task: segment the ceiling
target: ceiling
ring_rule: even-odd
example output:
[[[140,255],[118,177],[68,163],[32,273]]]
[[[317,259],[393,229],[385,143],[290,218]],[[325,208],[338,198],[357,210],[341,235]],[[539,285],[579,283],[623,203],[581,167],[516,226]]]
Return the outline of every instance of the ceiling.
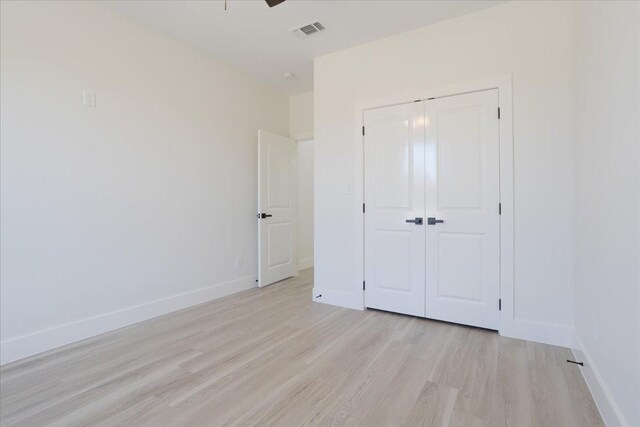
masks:
[[[289,0],[271,9],[261,0],[228,0],[226,12],[223,0],[121,0],[103,3],[113,10],[205,52],[262,82],[289,94],[305,92],[313,89],[313,58],[325,54],[462,15],[502,3],[498,0],[451,0],[447,1],[393,0],[356,1],[324,0]],[[318,20],[326,27],[325,31],[303,38],[296,37],[290,29]],[[296,75],[291,81],[283,78],[285,71]]]

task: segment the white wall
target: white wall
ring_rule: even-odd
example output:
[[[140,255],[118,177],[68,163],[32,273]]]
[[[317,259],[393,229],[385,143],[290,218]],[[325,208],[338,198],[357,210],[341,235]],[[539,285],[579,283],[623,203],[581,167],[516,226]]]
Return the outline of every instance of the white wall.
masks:
[[[314,118],[313,105],[313,92],[307,92],[302,94],[292,95],[289,99],[289,137],[296,139],[313,139],[313,123]]]
[[[286,135],[288,98],[263,86],[207,56],[115,14],[93,2],[1,2],[1,32],[1,322],[2,358],[4,362],[254,285],[257,263],[256,194],[257,128],[261,128]],[[97,108],[82,107],[82,89],[97,92]],[[236,256],[242,256],[242,266],[235,268]]]
[[[513,74],[515,198],[515,323],[519,336],[564,345],[570,344],[573,327],[573,210],[572,189],[573,171],[572,122],[573,100],[572,77],[572,4],[565,2],[510,2],[493,8],[321,57],[315,59],[314,76],[316,229],[315,259],[316,286],[327,300],[347,306],[362,306],[362,285],[356,278],[358,269],[363,268],[355,260],[357,248],[355,221],[362,196],[350,191],[355,180],[355,109],[358,102],[392,95],[497,77],[507,74]]]
[[[298,142],[297,156],[298,176],[298,221],[297,240],[298,262],[300,270],[314,266],[314,251],[313,253],[314,239],[313,231],[314,223],[314,218],[313,214],[314,206],[314,193],[313,189],[314,183],[314,144],[313,140],[303,140]]]
[[[313,215],[314,207],[314,180],[313,176],[314,172],[313,113],[313,91],[290,96],[289,101],[289,137],[298,140],[298,154],[297,158],[298,170],[298,243],[297,247],[299,264],[300,269],[308,268],[314,266],[314,254],[313,250],[314,242],[313,236],[314,219]]]
[[[640,248],[640,2],[580,2],[575,4],[575,171],[575,321],[578,356],[586,362],[582,370],[606,422],[609,426],[619,425],[640,426]]]

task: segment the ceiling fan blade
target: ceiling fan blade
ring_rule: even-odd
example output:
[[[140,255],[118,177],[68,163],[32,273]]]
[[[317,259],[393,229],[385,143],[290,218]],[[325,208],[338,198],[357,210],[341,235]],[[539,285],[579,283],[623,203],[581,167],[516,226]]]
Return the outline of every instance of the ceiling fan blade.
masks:
[[[265,0],[269,7],[273,7],[276,6],[285,1],[286,0]]]

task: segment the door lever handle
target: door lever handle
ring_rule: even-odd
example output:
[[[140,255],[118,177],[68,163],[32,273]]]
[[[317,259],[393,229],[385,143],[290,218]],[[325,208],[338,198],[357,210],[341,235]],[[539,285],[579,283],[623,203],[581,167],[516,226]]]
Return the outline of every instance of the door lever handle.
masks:
[[[408,219],[404,221],[407,223],[413,223],[416,225],[422,225],[423,223],[423,218],[417,217],[413,219]]]
[[[444,220],[435,218],[436,217],[428,217],[427,220],[428,225],[434,225],[438,223],[444,223]]]
[[[257,214],[258,218],[264,219],[266,218],[274,216],[269,214],[263,213]]]

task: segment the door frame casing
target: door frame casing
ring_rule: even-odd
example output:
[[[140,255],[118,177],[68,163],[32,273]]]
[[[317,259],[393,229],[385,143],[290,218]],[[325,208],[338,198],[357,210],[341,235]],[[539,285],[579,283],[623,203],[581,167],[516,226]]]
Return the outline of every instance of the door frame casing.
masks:
[[[514,315],[514,160],[513,134],[512,75],[509,74],[489,79],[450,85],[428,89],[413,90],[382,98],[360,100],[356,102],[354,126],[355,172],[353,185],[354,201],[356,263],[355,286],[360,286],[364,281],[365,260],[364,255],[364,216],[363,212],[364,194],[364,136],[362,131],[364,124],[364,111],[370,109],[456,95],[494,89],[498,90],[500,117],[499,123],[500,191],[501,214],[500,219],[500,292],[501,306],[498,331],[501,335],[514,336],[516,326]],[[364,290],[362,289],[360,310],[365,310]]]

